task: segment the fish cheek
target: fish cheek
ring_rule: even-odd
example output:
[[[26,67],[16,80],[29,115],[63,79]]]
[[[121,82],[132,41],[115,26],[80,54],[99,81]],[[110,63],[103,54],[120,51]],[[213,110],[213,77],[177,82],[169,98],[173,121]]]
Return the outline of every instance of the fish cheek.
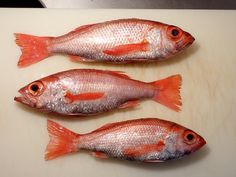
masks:
[[[161,46],[162,50],[161,51],[161,55],[163,58],[167,58],[172,56],[173,55],[177,52],[176,47],[176,41],[171,41],[171,40],[167,38],[161,41]]]
[[[46,109],[47,105],[48,105],[52,102],[53,102],[54,97],[55,96],[51,95],[51,92],[47,92],[47,90],[45,90],[43,94],[42,92],[42,95],[38,96],[37,99],[36,103],[35,104],[36,108],[41,109]]]
[[[35,105],[35,108],[40,109],[42,108],[44,104],[42,102],[38,101],[37,101]]]

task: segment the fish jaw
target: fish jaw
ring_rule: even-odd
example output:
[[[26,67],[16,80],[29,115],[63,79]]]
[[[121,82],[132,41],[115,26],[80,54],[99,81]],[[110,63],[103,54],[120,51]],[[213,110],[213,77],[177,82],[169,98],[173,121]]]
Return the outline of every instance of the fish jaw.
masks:
[[[31,101],[30,103],[25,97],[21,96],[19,97],[14,97],[14,100],[28,106],[33,107],[34,107],[34,103],[33,105]]]
[[[198,150],[203,147],[206,143],[206,142],[201,136],[198,141],[198,145],[192,148],[191,153],[192,153]]]
[[[184,43],[184,48],[186,48],[190,46],[195,40],[195,38],[190,34],[186,32],[185,36],[186,35],[187,36]]]
[[[27,97],[27,94],[25,90],[25,88],[21,88],[18,92],[22,95],[21,96],[15,97],[14,98],[15,101],[21,103],[30,107],[34,108],[36,104],[35,102],[37,101],[33,99],[34,100],[33,102],[31,97],[30,99],[28,95]]]
[[[176,50],[179,51],[180,51],[190,46],[195,40],[195,39],[192,35],[187,32],[185,32],[184,40],[179,41],[176,46]]]

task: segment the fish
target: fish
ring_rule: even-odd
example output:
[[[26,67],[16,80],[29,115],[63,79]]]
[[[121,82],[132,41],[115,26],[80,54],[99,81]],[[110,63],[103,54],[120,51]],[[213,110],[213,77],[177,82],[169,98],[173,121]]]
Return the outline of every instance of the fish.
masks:
[[[14,100],[28,106],[43,112],[51,112],[63,115],[89,116],[105,112],[119,108],[119,109],[132,108],[138,105],[142,99],[151,99],[175,111],[180,111],[181,104],[180,92],[181,80],[181,76],[177,74],[164,79],[148,83],[132,79],[123,72],[119,71],[102,70],[92,69],[73,69],[66,71],[60,72],[37,80],[25,86],[18,91],[21,96],[15,97]]]
[[[64,35],[56,37],[41,37],[19,33],[15,33],[16,43],[21,49],[22,53],[19,59],[18,64],[19,67],[26,67],[53,55],[58,54],[67,55],[72,61],[89,62],[121,63],[162,60],[170,57],[178,53],[192,44],[195,39],[190,33],[184,31],[176,26],[165,24],[160,22],[142,19],[117,19],[119,20],[114,20],[81,26],[70,32]]]
[[[163,162],[174,159],[179,159],[196,151],[205,145],[206,141],[201,136],[189,129],[170,121],[163,120],[156,118],[143,118],[139,119],[136,119],[107,124],[89,133],[83,134],[78,134],[71,131],[51,120],[48,120],[47,127],[50,139],[45,152],[45,160],[51,160],[62,155],[83,150],[90,151],[92,156],[102,159],[111,158],[115,158],[125,160],[143,162]]]

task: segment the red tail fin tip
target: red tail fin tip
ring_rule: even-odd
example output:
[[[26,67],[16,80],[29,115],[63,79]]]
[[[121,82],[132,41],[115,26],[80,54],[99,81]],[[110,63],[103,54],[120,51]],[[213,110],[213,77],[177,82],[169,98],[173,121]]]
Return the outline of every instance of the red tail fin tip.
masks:
[[[40,37],[24,34],[15,33],[16,40],[15,41],[17,45],[21,48],[22,54],[18,62],[18,66],[21,67],[25,67],[38,62],[46,58],[50,55],[50,51],[48,49],[49,44],[50,46],[50,42],[52,38],[53,37]]]
[[[48,120],[48,122],[47,127],[50,139],[50,140],[47,146],[45,156],[45,160],[50,160],[55,158],[64,154],[78,151],[78,147],[77,146],[79,141],[79,137],[80,135],[75,133],[71,131],[52,121]]]
[[[154,95],[153,99],[158,102],[178,112],[179,111],[182,104],[180,94],[180,89],[182,80],[181,75],[177,74],[179,75],[174,75],[162,80],[157,81],[150,83],[153,85],[157,88],[156,94]]]

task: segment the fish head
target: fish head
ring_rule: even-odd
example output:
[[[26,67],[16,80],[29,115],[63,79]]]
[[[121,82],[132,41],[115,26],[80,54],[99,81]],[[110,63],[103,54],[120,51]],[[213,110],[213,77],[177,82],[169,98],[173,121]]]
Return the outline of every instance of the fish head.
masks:
[[[172,127],[172,129],[170,135],[167,139],[167,145],[169,142],[169,147],[168,152],[172,152],[174,157],[177,158],[179,158],[192,153],[198,150],[206,144],[206,142],[200,135],[195,132],[191,130],[176,124]]]
[[[58,91],[54,88],[58,88],[57,85],[58,78],[52,77],[48,77],[38,80],[35,81],[25,86],[18,91],[21,95],[22,96],[15,97],[14,100],[30,107],[40,109],[44,109],[46,105],[53,101],[53,99],[57,98],[57,95]]]
[[[188,47],[194,42],[195,38],[189,33],[185,31],[184,31],[178,27],[170,25],[167,25],[162,28],[162,32],[161,33],[162,37],[161,46],[163,47],[164,55],[163,57],[168,57],[173,55],[179,52]]]

